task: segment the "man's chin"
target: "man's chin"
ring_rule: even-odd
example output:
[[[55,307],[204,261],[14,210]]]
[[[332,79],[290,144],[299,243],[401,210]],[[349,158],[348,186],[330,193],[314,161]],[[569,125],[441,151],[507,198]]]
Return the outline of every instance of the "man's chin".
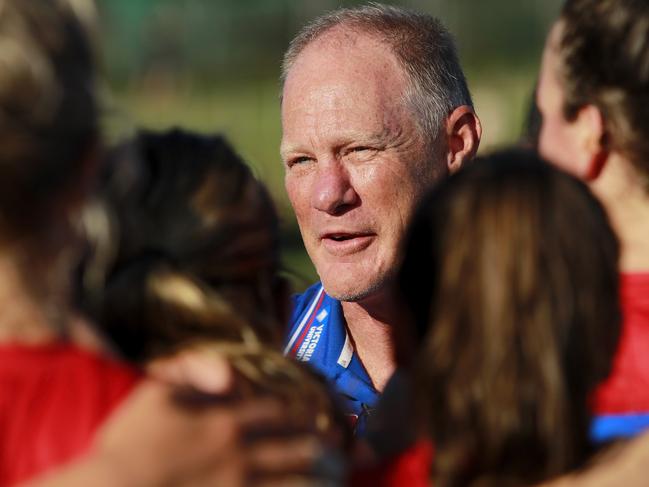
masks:
[[[347,286],[337,282],[330,282],[326,279],[322,279],[322,281],[325,291],[330,297],[343,302],[359,302],[370,298],[383,291],[385,288],[386,279],[377,280],[366,283],[351,283]]]

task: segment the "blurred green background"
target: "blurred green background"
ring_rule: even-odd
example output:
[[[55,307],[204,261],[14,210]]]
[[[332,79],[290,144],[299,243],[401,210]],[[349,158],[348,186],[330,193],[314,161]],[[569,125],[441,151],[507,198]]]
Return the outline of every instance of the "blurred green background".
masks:
[[[326,11],[342,6],[351,6],[362,2],[321,0],[97,0],[101,24],[99,40],[102,51],[108,134],[112,139],[128,136],[136,127],[161,128],[179,126],[204,132],[224,132],[272,191],[283,219],[284,260],[298,290],[316,280],[316,275],[305,252],[283,188],[283,171],[278,151],[281,132],[278,99],[278,75],[282,54],[291,38],[305,22]],[[429,12],[442,20],[455,35],[478,113],[483,123],[482,151],[515,142],[520,135],[534,86],[545,33],[559,9],[562,0],[411,0],[390,3]]]

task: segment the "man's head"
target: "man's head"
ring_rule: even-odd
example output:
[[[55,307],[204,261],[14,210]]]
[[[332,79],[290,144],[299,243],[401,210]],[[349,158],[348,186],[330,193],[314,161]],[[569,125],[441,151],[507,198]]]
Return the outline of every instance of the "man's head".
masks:
[[[649,100],[649,3],[642,0],[567,0],[560,17],[549,35],[544,54],[537,97],[543,120],[539,144],[541,153],[556,164],[583,179],[594,179],[598,175],[610,152],[615,151],[634,164],[640,173],[649,174],[649,112],[646,108]]]
[[[401,242],[414,208],[424,193],[441,177],[457,169],[477,151],[480,129],[450,35],[436,20],[428,16],[381,5],[372,5],[353,9],[344,9],[325,15],[306,27],[291,43],[284,59],[282,117],[283,127],[282,156],[286,165],[286,188],[296,213],[306,247],[329,294],[344,301],[357,301],[373,295],[391,281],[399,264]]]

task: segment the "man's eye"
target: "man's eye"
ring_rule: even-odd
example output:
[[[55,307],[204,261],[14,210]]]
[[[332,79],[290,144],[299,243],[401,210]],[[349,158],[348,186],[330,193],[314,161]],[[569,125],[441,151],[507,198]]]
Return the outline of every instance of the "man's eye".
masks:
[[[298,157],[294,157],[289,159],[287,163],[288,167],[293,167],[291,166],[302,164],[306,162],[308,162],[312,160],[312,158],[305,156],[300,156]]]
[[[362,161],[367,159],[371,159],[377,152],[377,148],[366,146],[357,146],[351,147],[347,150],[347,155],[351,156],[358,160]]]

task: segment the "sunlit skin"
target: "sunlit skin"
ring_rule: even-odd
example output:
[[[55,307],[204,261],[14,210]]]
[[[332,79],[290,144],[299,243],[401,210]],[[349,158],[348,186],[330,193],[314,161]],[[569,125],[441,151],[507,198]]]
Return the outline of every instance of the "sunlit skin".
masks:
[[[286,168],[285,185],[300,227],[305,246],[329,295],[344,301],[360,301],[382,292],[396,271],[400,257],[399,246],[417,201],[434,180],[435,172],[427,158],[426,144],[412,113],[405,103],[406,79],[395,58],[384,45],[366,35],[351,35],[339,30],[327,34],[307,47],[298,57],[287,78],[283,95],[282,113],[283,133],[281,152]]]
[[[400,248],[418,201],[436,180],[457,169],[476,152],[481,132],[480,123],[470,106],[456,107],[442,125],[436,137],[425,137],[407,96],[409,84],[401,66],[389,47],[371,35],[350,31],[338,25],[312,42],[299,55],[288,73],[284,87],[282,109],[283,134],[281,152],[286,169],[285,186],[296,215],[305,245],[328,294],[340,300],[348,331],[357,353],[377,390],[381,391],[394,371],[394,325],[403,324],[404,314],[392,285],[401,260]]]
[[[620,266],[622,270],[636,272],[649,270],[649,213],[649,193],[646,189],[645,177],[625,155],[618,151],[604,147],[602,141],[606,129],[603,115],[595,105],[584,105],[573,120],[567,120],[563,112],[564,92],[559,75],[560,59],[558,52],[558,43],[561,33],[561,24],[555,24],[548,37],[544,51],[537,93],[537,103],[543,119],[539,142],[539,150],[542,156],[552,163],[586,182],[604,205],[621,244]]]
[[[564,95],[558,74],[557,44],[561,31],[561,25],[556,23],[549,35],[544,52],[537,96],[537,102],[544,119],[539,144],[541,154],[551,162],[588,181],[591,188],[605,206],[620,241],[621,251],[620,267],[623,272],[649,272],[649,194],[642,175],[622,154],[589,144],[570,144],[570,138],[579,133],[575,122],[565,121],[560,110]],[[649,434],[644,434],[623,448],[610,449],[592,467],[543,485],[543,487],[596,487],[646,485],[646,467],[649,456]],[[590,132],[594,140],[601,140],[603,127],[596,122],[582,127],[582,134]],[[593,162],[593,155],[599,150],[600,167],[593,170],[592,165],[584,166],[585,157]],[[647,352],[638,350],[638,357]],[[590,110],[597,110],[591,105]]]
[[[565,120],[563,109],[564,98],[563,93],[558,75],[559,61],[556,44],[560,35],[560,26],[556,25],[550,33],[544,50],[537,92],[537,104],[543,120],[539,140],[539,150],[542,156],[564,170],[582,179],[586,179],[589,171],[590,156],[582,151],[579,144],[579,126],[573,121]]]

